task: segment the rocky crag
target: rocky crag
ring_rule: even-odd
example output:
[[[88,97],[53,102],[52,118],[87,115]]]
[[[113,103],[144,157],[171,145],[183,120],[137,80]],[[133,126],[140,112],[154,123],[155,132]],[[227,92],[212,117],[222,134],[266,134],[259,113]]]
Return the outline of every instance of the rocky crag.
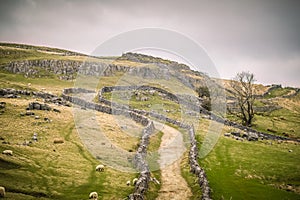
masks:
[[[112,76],[114,73],[119,72],[127,73],[130,75],[150,79],[159,79],[170,80],[171,78],[175,78],[182,83],[190,88],[195,89],[200,85],[204,86],[209,82],[214,82],[210,78],[203,73],[191,70],[188,66],[175,62],[140,54],[127,53],[115,59],[115,63],[112,59],[110,63],[106,63],[99,60],[97,61],[90,61],[86,55],[87,59],[82,61],[63,59],[33,59],[12,61],[2,64],[1,68],[12,73],[20,74],[24,74],[25,77],[41,77],[41,74],[48,73],[56,75],[59,79],[66,80],[72,80],[76,78],[77,74],[94,76],[98,77],[105,76]],[[128,65],[119,61],[132,61],[141,64],[137,67]]]

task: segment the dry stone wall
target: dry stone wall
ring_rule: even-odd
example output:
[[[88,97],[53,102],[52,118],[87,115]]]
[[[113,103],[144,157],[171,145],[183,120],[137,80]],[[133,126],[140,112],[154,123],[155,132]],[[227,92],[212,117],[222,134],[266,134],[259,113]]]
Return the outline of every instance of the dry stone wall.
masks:
[[[39,73],[39,69],[43,69],[47,71],[51,72],[55,74],[61,75],[61,78],[66,80],[73,79],[75,74],[78,70],[79,67],[81,66],[82,62],[77,61],[57,60],[26,60],[22,61],[17,61],[11,62],[4,68],[8,71],[14,73],[19,74],[21,73],[26,75],[27,76],[37,75]]]
[[[211,193],[211,189],[210,189],[208,180],[205,172],[203,168],[201,168],[197,160],[198,156],[198,152],[197,143],[195,136],[194,128],[192,126],[188,128],[188,131],[190,138],[191,145],[189,155],[190,171],[197,176],[198,180],[198,183],[202,190],[202,200],[211,200],[210,193]]]
[[[129,199],[134,200],[144,199],[144,196],[147,191],[149,187],[150,175],[150,170],[148,164],[146,160],[147,150],[149,143],[149,138],[151,134],[152,134],[154,130],[154,126],[152,121],[148,118],[135,112],[129,110],[121,109],[114,109],[114,114],[128,116],[138,123],[139,123],[145,126],[142,132],[141,142],[140,143],[135,156],[134,155],[133,163],[136,168],[140,173],[138,180],[136,183],[134,192],[128,196]],[[78,88],[68,88],[63,91],[63,98],[75,104],[85,108],[92,109],[109,114],[112,114],[112,109],[110,106],[98,104],[81,99],[79,97],[69,96],[69,94],[76,93],[90,93],[94,91]]]
[[[197,176],[198,180],[198,183],[201,188],[202,192],[202,199],[205,200],[211,200],[210,196],[211,190],[209,186],[209,183],[205,172],[203,168],[201,168],[199,164],[197,159],[198,157],[198,153],[197,142],[195,136],[194,128],[191,126],[187,124],[181,122],[177,120],[172,119],[161,114],[145,111],[144,110],[132,109],[132,112],[134,112],[144,116],[150,116],[162,121],[164,121],[175,125],[186,130],[189,134],[191,147],[190,148],[189,155],[190,171]],[[130,90],[139,88],[137,86],[133,86],[123,87],[118,86],[116,87],[108,87],[102,88],[100,92],[99,93],[99,99],[103,97],[102,96],[103,92],[110,92],[116,90],[121,90],[126,89]],[[129,196],[131,200],[137,199],[142,200],[144,196],[141,196],[139,192],[138,194]],[[148,173],[143,173],[143,180],[149,180],[145,178],[150,175],[146,174]],[[141,189],[135,190],[138,191],[144,191],[143,186],[139,188]],[[148,87],[147,85],[146,89],[156,89],[155,87]],[[108,99],[104,101],[109,102]],[[112,104],[110,101],[110,106]],[[146,181],[143,182],[146,184]],[[122,105],[118,105],[119,107]]]
[[[165,94],[166,98],[177,103],[179,102],[188,106],[192,110],[198,111],[202,114],[206,116],[210,119],[241,130],[250,133],[254,133],[260,138],[271,140],[292,140],[294,139],[274,135],[254,130],[250,127],[244,126],[240,124],[224,119],[205,109],[200,105],[202,100],[197,99],[185,100],[185,97],[178,95],[177,96],[171,93],[160,88],[149,86],[112,86],[108,87],[103,87],[99,92],[98,96],[99,102],[103,103],[110,106],[117,107],[115,108],[129,109],[140,114],[154,117],[160,120],[165,120],[171,123],[175,123],[176,126],[180,122],[176,122],[172,119],[168,118],[163,115],[152,112],[150,112],[129,108],[123,105],[118,104],[114,102],[109,101],[102,97],[105,92],[119,91],[122,90],[135,90],[139,89],[144,90],[155,90],[161,93]]]
[[[100,76],[110,76],[114,73],[118,71],[119,72],[128,72],[131,67],[97,62],[90,62],[63,60],[25,60],[23,61],[16,61],[8,63],[4,68],[6,70],[12,73],[20,74],[24,74],[24,75],[29,77],[31,76],[35,76],[39,74],[41,69],[58,75],[61,79],[66,80],[71,80],[76,78],[78,72],[83,75]]]
[[[202,113],[206,113],[206,110],[201,106],[202,100],[203,99],[194,96],[182,94],[176,94],[176,95],[161,88],[154,87],[154,86],[141,85],[139,86],[113,86],[105,87],[101,88],[101,89],[98,94],[98,98],[99,102],[116,107],[124,107],[124,106],[116,104],[116,103],[106,100],[103,96],[104,92],[105,93],[116,91],[134,91],[139,90],[151,92],[149,91],[155,91],[162,95],[163,97],[164,98],[169,100],[180,104],[185,106],[190,110],[197,111]]]
[[[43,92],[39,92],[27,90],[21,90],[9,88],[2,88],[4,89],[0,89],[0,97],[7,98],[21,98],[21,96],[30,96],[45,99],[43,100],[47,103],[53,103],[57,105],[59,105],[70,106],[68,102],[67,102],[61,97],[51,94]]]

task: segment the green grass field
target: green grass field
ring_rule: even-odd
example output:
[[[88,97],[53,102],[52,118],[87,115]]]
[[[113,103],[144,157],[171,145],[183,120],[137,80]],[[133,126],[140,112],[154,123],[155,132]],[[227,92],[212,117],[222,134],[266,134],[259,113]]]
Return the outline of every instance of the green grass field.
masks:
[[[134,186],[127,186],[126,182],[138,176],[138,174],[122,172],[108,167],[101,173],[94,171],[99,162],[86,148],[80,138],[75,126],[72,108],[49,105],[62,111],[60,113],[49,111],[34,111],[41,119],[28,116],[21,116],[30,102],[43,100],[30,97],[22,97],[17,99],[9,99],[1,98],[0,101],[7,102],[6,107],[0,117],[0,151],[7,149],[13,150],[14,156],[8,156],[0,153],[0,185],[7,188],[7,199],[87,199],[90,192],[97,191],[101,199],[123,199],[134,190]],[[239,141],[221,136],[212,151],[204,158],[199,160],[200,165],[205,169],[211,186],[213,199],[279,199],[300,199],[300,152],[299,143],[278,143],[274,141],[261,140],[256,142]],[[101,77],[100,82],[96,77],[78,76],[79,82],[59,80],[56,76],[44,71],[39,72],[44,76],[37,78],[26,78],[21,74],[12,74],[0,69],[0,88],[26,89],[36,91],[45,91],[60,95],[64,88],[76,86],[82,86],[92,89],[98,89],[104,86],[109,86],[126,84],[147,84],[165,89],[171,92],[189,90],[173,79],[159,81],[126,75],[118,72],[110,77]],[[290,98],[282,98],[282,96],[292,93],[290,88],[275,89],[262,100],[269,100],[283,108],[274,111],[256,114],[253,126],[257,130],[283,136],[287,136],[299,139],[300,135],[300,94]],[[48,59],[56,59],[80,61],[87,59],[85,55],[63,55],[71,52],[53,48],[25,46],[18,47],[14,44],[0,44],[0,65],[4,65],[13,60]],[[126,102],[134,108],[158,111],[176,119],[181,119],[182,112],[179,105],[158,95],[143,94],[148,100],[142,101],[133,96]],[[108,138],[118,140],[116,144],[128,151],[135,151],[140,138],[126,135],[112,117],[99,112],[96,116],[106,132]],[[190,171],[186,152],[181,164],[181,173],[187,182],[193,193],[192,199],[199,199],[202,194],[194,175],[188,172]],[[111,58],[88,58],[102,62],[139,67],[141,63],[125,60],[115,60]],[[210,122],[206,119],[201,119],[197,131],[197,139],[201,145]],[[161,142],[162,132],[158,132],[150,138],[149,153],[157,152]],[[149,192],[145,195],[148,200],[156,199],[160,186],[151,182]],[[30,141],[34,133],[38,133],[39,140],[26,146],[22,143]],[[64,139],[64,144],[53,144],[54,137]],[[160,169],[151,173],[160,181],[161,174]],[[223,132],[237,131],[230,127],[224,127]],[[157,168],[158,163],[151,159],[151,168]],[[255,106],[263,106],[262,101],[257,101]],[[113,95],[106,93],[105,98],[110,99]],[[52,119],[51,123],[44,121],[45,117]],[[237,121],[236,117],[228,115],[228,118]],[[180,130],[186,141],[188,136]],[[119,100],[118,96],[113,96],[122,103],[126,103]],[[150,56],[145,61],[149,62]],[[266,89],[260,86],[262,91]],[[140,129],[132,129],[133,132]]]
[[[271,146],[269,141],[249,142],[245,141],[243,142],[228,138],[222,136],[210,154],[203,159],[199,159],[199,163],[203,166],[207,174],[210,185],[212,188],[213,199],[242,199],[269,199],[299,199],[300,197],[299,191],[300,187],[300,167],[299,159],[300,151],[299,144],[287,143],[278,144],[273,141]],[[200,136],[197,140],[201,143],[203,136],[203,132],[199,131]],[[228,131],[232,129],[225,127]],[[288,151],[292,149],[292,153]]]
[[[37,120],[29,116],[20,116],[20,112],[24,112],[27,104],[29,100],[22,99],[7,103],[5,112],[0,116],[1,122],[1,139],[11,144],[0,144],[0,150],[9,149],[13,150],[15,156],[10,156],[0,155],[0,164],[1,174],[0,185],[5,186],[8,192],[7,197],[9,199],[37,198],[41,197],[51,199],[87,199],[89,192],[93,191],[97,191],[100,195],[102,199],[121,199],[127,196],[133,190],[133,186],[126,186],[126,181],[131,180],[136,176],[135,174],[125,173],[112,169],[108,168],[102,173],[96,172],[95,167],[99,163],[87,150],[81,142],[77,134],[70,109],[58,107],[62,112],[58,113],[43,111],[36,111],[34,112],[42,118]],[[39,142],[34,142],[28,146],[23,145],[24,141],[31,141],[32,133],[38,133]],[[53,144],[53,138],[62,138],[66,141],[62,144]],[[54,121],[50,123],[43,121],[44,116]],[[8,99],[0,99],[4,102]]]

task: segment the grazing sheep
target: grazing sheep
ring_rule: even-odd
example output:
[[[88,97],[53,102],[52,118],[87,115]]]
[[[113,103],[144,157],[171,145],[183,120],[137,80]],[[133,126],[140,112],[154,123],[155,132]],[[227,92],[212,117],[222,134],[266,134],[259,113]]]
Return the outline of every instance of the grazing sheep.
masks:
[[[89,195],[89,199],[99,200],[98,199],[98,193],[96,192],[91,192]]]
[[[125,183],[127,184],[125,185],[130,186],[130,182],[131,184],[130,180]]]
[[[96,171],[97,171],[101,172],[104,171],[105,166],[101,164],[96,167]]]
[[[5,188],[1,186],[0,187],[0,197],[5,197]]]
[[[11,156],[13,156],[13,151],[11,150],[5,150],[1,153],[3,154]]]
[[[38,137],[37,133],[34,133],[33,138],[32,136],[32,140],[37,141],[38,141],[38,140],[37,136]]]
[[[136,184],[138,180],[138,178],[134,178],[132,182],[134,186],[135,184],[136,186]]]

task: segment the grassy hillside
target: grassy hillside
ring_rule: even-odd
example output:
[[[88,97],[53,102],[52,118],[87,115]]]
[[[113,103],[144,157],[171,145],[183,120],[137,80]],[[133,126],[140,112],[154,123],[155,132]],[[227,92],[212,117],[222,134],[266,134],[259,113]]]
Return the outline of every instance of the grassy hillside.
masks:
[[[59,109],[61,113],[50,111],[34,111],[39,119],[29,116],[21,116],[30,102],[35,101],[43,102],[43,100],[30,97],[23,97],[15,99],[0,98],[0,102],[6,102],[6,107],[0,115],[0,151],[7,149],[13,150],[15,156],[0,155],[0,186],[5,186],[7,190],[7,199],[87,199],[90,191],[97,191],[100,195],[100,199],[123,199],[133,191],[134,187],[125,185],[127,181],[133,179],[138,174],[122,172],[108,167],[101,173],[95,171],[95,166],[100,163],[88,150],[83,143],[74,125],[73,108],[56,106],[50,103],[51,107]],[[208,156],[198,161],[204,168],[211,186],[213,199],[300,199],[300,165],[299,160],[300,152],[299,143],[295,143],[260,140],[256,142],[238,141],[227,137],[221,136],[217,144]],[[186,92],[195,94],[195,92],[172,79],[166,80],[152,80],[117,72],[111,76],[101,77],[100,81],[94,77],[77,77],[83,79],[79,84],[72,81],[59,80],[54,74],[47,74],[40,78],[26,78],[21,74],[13,74],[0,69],[0,88],[10,88],[49,92],[59,95],[64,88],[76,86],[87,86],[92,89],[108,86],[131,84],[141,85],[141,83],[159,87],[171,92]],[[257,113],[255,117],[253,128],[268,133],[300,139],[300,93],[294,96],[286,97],[294,92],[295,88],[278,88],[256,100],[256,106],[275,105],[278,109]],[[141,57],[137,61],[130,58],[115,59],[115,57],[103,58],[92,58],[82,54],[53,48],[25,45],[0,43],[1,66],[13,61],[48,59],[83,61],[90,60],[134,67],[153,66],[158,62],[165,64],[174,64],[173,62],[149,56]],[[116,119],[112,115],[97,113],[95,119],[108,138],[127,151],[135,151],[140,138],[138,136],[142,127],[125,118]],[[193,118],[184,114],[181,106],[157,94],[150,94],[141,92],[137,95],[131,96],[128,102],[120,100],[119,96],[125,95],[121,92],[117,94],[105,93],[105,99],[116,99],[121,103],[127,103],[134,108],[157,111],[175,119],[186,119]],[[192,199],[198,199],[202,194],[194,175],[189,172],[187,153],[181,163],[181,173],[194,193]],[[206,119],[200,119],[197,134],[197,138],[201,146],[210,122]],[[150,138],[149,152],[156,152],[160,145],[163,133],[159,132]],[[161,186],[151,183],[149,191],[146,195],[147,199],[155,199]],[[270,87],[256,85],[257,94],[261,95],[267,92]],[[64,144],[53,144],[54,137],[64,139]],[[121,128],[117,120],[133,126],[128,126],[126,131]],[[222,134],[226,132],[239,131],[229,127],[224,127]],[[152,173],[160,181],[160,170]],[[38,141],[34,142],[32,138],[34,133],[38,133]],[[229,120],[238,121],[234,116],[228,115]],[[201,79],[181,65],[189,74]],[[157,162],[151,162],[152,167],[157,167]],[[43,118],[49,118],[52,122],[47,122]],[[148,99],[142,101],[141,96]],[[181,130],[185,138],[186,133]],[[80,117],[85,118],[85,114]]]
[[[0,154],[0,172],[1,174],[0,185],[5,186],[8,192],[7,199],[38,198],[40,197],[52,199],[86,199],[90,191],[97,191],[103,199],[112,199],[123,198],[131,192],[133,188],[126,186],[126,181],[131,180],[137,175],[133,174],[125,174],[119,171],[107,168],[104,173],[96,173],[95,168],[99,163],[87,150],[81,142],[74,126],[73,116],[70,108],[57,107],[62,113],[56,113],[52,111],[34,111],[36,115],[40,116],[40,120],[29,116],[20,116],[20,113],[25,111],[26,107],[31,100],[23,99],[14,100],[2,99],[0,100],[7,102],[5,112],[0,116],[1,120],[1,139],[0,150],[11,149],[15,153],[12,157]],[[65,142],[62,144],[53,144],[54,138],[62,138]],[[38,133],[38,141],[35,142],[31,139],[34,133]],[[53,121],[51,123],[44,121],[45,116]],[[33,141],[28,146],[23,144],[28,142]]]
[[[299,144],[291,142],[281,143],[274,141],[259,140],[258,142],[239,141],[221,135],[218,142],[210,154],[203,159],[199,159],[199,163],[203,166],[208,176],[208,179],[213,190],[212,195],[213,199],[242,199],[268,199],[299,199],[300,195],[300,167],[299,159],[300,151]],[[205,135],[205,131],[209,125],[209,120],[201,119],[202,124],[197,131],[199,144],[201,143]],[[237,131],[229,127],[224,127],[223,133],[233,131]]]
[[[297,93],[298,88],[284,87],[279,87],[272,90],[270,86],[254,85],[255,90],[257,95],[254,105],[254,111],[256,107],[257,109],[254,118],[252,127],[257,130],[268,133],[281,136],[290,137],[296,139],[300,139],[300,119],[299,121],[300,113],[300,93]],[[228,112],[226,117],[233,121],[242,122],[236,116]],[[229,91],[230,91],[229,81],[225,81],[228,88],[227,93],[228,97],[232,97]]]

